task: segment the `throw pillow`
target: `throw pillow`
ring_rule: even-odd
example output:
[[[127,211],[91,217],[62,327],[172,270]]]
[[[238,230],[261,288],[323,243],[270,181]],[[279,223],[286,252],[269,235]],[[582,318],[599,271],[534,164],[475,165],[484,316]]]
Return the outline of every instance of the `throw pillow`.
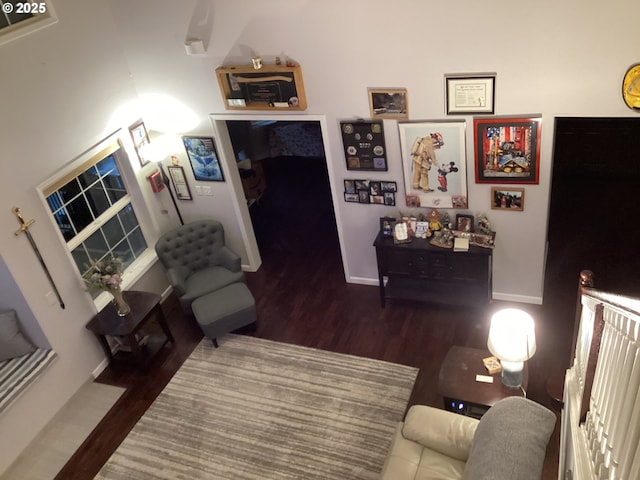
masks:
[[[37,348],[26,339],[20,330],[18,323],[18,318],[14,309],[9,311],[0,313],[0,362],[30,353],[31,353]]]
[[[556,415],[545,407],[522,397],[507,397],[494,405],[481,419],[478,425],[465,469],[464,478],[471,480],[540,480],[545,457],[547,444],[556,422]]]

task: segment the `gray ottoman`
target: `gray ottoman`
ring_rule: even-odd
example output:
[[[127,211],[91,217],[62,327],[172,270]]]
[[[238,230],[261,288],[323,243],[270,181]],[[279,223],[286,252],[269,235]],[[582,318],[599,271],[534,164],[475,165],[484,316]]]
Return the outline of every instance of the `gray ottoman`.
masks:
[[[219,347],[216,339],[220,336],[253,323],[256,321],[256,314],[255,301],[252,294],[244,283],[234,283],[195,299],[192,304],[193,313],[205,336],[211,339],[215,347]]]

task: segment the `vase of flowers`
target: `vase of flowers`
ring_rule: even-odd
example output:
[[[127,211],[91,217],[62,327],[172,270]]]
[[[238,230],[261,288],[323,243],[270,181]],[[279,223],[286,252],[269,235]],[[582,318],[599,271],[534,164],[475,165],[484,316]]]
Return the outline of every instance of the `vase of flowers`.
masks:
[[[123,262],[121,258],[110,256],[98,261],[93,261],[84,277],[85,282],[91,291],[106,291],[112,295],[118,316],[126,316],[131,310],[124,297],[124,293],[120,286],[122,281],[123,267]]]

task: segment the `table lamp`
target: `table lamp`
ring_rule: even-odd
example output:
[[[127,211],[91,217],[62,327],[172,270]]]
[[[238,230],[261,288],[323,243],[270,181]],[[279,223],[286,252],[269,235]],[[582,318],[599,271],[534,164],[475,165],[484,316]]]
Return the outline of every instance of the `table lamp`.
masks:
[[[502,369],[502,383],[509,388],[520,388],[522,384],[524,362],[533,356],[536,350],[535,327],[533,318],[524,311],[513,308],[507,308],[497,312],[492,316],[487,345],[491,353],[501,361]]]

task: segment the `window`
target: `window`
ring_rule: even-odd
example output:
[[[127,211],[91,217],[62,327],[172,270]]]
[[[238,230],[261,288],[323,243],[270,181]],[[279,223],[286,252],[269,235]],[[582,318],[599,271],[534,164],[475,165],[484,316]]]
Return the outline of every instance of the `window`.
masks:
[[[54,219],[62,235],[81,274],[85,275],[91,263],[112,255],[123,259],[125,269],[148,248],[117,163],[118,156],[124,156],[119,143],[114,143],[92,157],[81,165],[46,188],[43,192]]]
[[[54,12],[49,0],[43,0],[39,1],[31,0],[0,0],[0,45],[57,22]]]

